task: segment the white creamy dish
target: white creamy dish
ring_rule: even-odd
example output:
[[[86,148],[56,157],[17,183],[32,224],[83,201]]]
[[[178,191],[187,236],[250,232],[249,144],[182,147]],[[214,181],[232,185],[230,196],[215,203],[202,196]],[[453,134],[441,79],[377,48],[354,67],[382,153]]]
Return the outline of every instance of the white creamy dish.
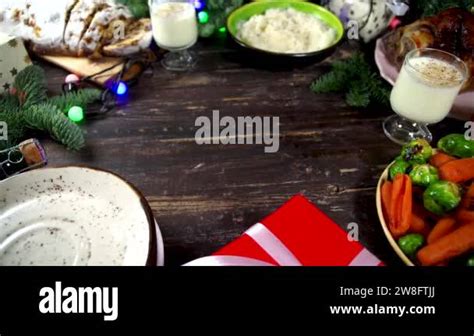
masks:
[[[463,83],[463,74],[454,66],[441,60],[422,56],[410,60],[411,69],[405,64],[401,70],[395,86],[391,94],[391,103],[394,110],[400,115],[410,120],[430,124],[437,123],[446,117],[449,112],[458,93]]]
[[[195,43],[198,37],[198,32],[195,9],[193,5],[189,3],[163,3],[158,5],[153,5],[151,14],[153,26],[153,34],[156,41],[163,48],[170,50],[187,48]]]
[[[238,38],[249,45],[256,48],[273,52],[284,53],[305,53],[318,51],[326,48],[332,45],[336,38],[336,34],[335,30],[328,26],[314,15],[298,11],[292,8],[284,9],[269,9],[263,14],[253,16],[239,27]]]

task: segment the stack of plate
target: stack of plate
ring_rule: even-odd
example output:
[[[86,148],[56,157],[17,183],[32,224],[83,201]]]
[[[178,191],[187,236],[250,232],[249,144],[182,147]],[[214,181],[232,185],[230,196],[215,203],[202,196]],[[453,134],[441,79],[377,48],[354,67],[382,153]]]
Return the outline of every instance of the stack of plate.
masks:
[[[162,237],[151,210],[144,197],[130,184],[112,173],[96,169],[79,167],[67,167],[63,168],[50,168],[31,171],[0,182],[0,265],[59,265],[130,266],[163,265],[164,258]]]

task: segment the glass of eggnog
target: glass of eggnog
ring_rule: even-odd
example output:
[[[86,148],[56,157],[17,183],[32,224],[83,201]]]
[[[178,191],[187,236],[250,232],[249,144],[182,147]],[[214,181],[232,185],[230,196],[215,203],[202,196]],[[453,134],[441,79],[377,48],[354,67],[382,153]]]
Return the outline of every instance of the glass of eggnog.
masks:
[[[149,0],[149,5],[154,39],[158,46],[170,52],[165,55],[162,61],[162,65],[168,70],[177,71],[184,71],[188,70],[194,66],[196,62],[196,56],[187,49],[194,45],[198,38],[198,26],[195,9],[192,0]]]
[[[414,139],[421,138],[431,141],[432,136],[426,125],[438,123],[448,115],[458,94],[470,74],[465,63],[454,55],[437,49],[425,48],[412,50],[406,55],[404,63],[391,93],[390,100],[392,108],[397,114],[385,120],[383,126],[385,134],[393,141],[399,144],[404,144]]]

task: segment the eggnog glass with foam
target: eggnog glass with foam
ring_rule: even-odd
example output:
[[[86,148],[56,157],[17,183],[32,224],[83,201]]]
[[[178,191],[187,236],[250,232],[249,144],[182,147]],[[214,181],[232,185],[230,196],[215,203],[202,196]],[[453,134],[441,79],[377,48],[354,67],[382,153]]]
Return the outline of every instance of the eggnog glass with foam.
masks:
[[[164,68],[174,71],[184,71],[193,67],[196,62],[196,57],[188,49],[196,43],[198,36],[198,27],[195,9],[192,1],[188,0],[149,0],[149,5],[154,39],[158,46],[171,52],[166,54],[162,62]]]
[[[436,49],[425,48],[413,50],[407,54],[403,65],[396,82],[392,90],[390,99],[392,108],[397,114],[385,120],[383,126],[385,134],[393,141],[400,144],[404,144],[414,139],[421,138],[431,141],[432,136],[426,125],[440,122],[448,115],[461,88],[469,76],[466,64],[455,55]]]

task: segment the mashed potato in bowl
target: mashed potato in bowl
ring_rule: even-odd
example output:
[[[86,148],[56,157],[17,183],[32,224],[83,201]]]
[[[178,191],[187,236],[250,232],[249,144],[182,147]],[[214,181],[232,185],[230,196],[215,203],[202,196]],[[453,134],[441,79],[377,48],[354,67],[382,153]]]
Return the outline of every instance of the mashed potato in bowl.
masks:
[[[296,10],[292,8],[276,8],[267,10],[265,13],[253,16],[247,21],[240,24],[238,32],[238,39],[255,48],[273,52],[290,54],[315,52],[326,48],[330,46],[335,42],[337,32],[314,15]]]

